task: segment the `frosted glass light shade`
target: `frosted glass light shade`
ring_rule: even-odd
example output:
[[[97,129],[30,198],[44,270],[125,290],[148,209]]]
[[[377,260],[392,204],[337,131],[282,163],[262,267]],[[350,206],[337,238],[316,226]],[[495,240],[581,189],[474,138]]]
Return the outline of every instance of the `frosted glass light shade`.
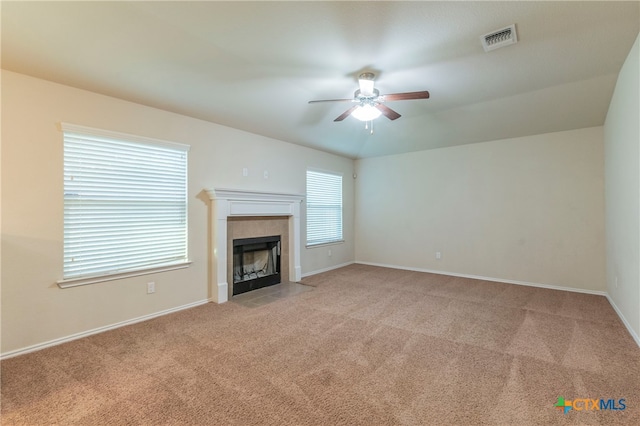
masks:
[[[378,109],[373,106],[369,105],[363,105],[355,109],[351,114],[352,116],[361,121],[371,121],[379,117],[381,113]]]

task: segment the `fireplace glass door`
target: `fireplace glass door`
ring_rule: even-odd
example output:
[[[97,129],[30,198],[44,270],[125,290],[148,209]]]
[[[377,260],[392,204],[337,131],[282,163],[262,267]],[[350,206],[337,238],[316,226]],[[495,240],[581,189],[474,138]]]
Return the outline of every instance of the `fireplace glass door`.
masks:
[[[238,239],[233,239],[233,295],[236,295],[260,288],[280,283],[281,279],[280,267],[281,241],[280,236],[257,237],[256,238]]]

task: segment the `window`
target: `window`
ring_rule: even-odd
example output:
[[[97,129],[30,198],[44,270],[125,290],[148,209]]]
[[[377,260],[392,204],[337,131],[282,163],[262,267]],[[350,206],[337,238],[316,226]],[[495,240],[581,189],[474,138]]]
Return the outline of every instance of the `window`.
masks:
[[[336,174],[307,170],[307,197],[306,201],[307,209],[307,246],[343,241],[342,218],[342,176]]]
[[[189,146],[63,124],[64,142],[64,280],[58,283],[62,287],[70,281],[82,281],[78,285],[130,275],[187,266],[187,154]],[[102,277],[93,281],[86,277]]]

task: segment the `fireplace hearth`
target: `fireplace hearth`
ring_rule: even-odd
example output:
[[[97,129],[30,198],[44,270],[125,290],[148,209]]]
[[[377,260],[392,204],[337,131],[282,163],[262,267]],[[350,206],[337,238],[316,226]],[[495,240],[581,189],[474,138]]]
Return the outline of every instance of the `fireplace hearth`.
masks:
[[[281,262],[281,236],[272,236],[252,238],[233,239],[233,295],[241,294],[253,290],[277,284],[281,282],[281,272],[280,268]]]

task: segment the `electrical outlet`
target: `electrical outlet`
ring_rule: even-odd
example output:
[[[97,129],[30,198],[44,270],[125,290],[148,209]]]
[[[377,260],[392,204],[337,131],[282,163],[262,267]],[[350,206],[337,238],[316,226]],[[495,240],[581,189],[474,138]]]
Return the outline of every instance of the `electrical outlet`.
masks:
[[[437,260],[441,260],[442,258],[442,253],[439,251],[438,250],[435,254],[436,261]]]
[[[332,255],[332,251],[330,248],[328,251],[328,257],[331,257]]]
[[[248,171],[248,167],[247,169],[246,167],[242,169],[242,173],[243,177],[247,177],[249,172]]]
[[[264,178],[265,179],[269,179],[269,174],[268,170],[265,170],[263,174]]]
[[[147,294],[150,294],[155,293],[155,282],[148,282],[147,285]]]

